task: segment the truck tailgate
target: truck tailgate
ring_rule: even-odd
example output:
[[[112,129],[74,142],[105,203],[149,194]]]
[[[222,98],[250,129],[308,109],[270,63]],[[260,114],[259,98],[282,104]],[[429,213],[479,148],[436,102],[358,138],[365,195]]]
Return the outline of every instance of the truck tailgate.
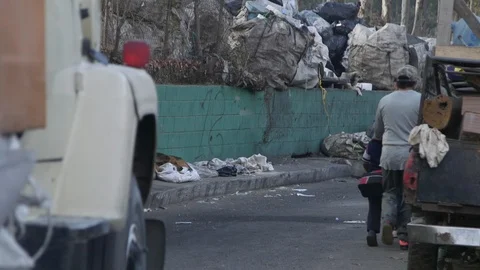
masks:
[[[425,159],[422,158],[418,178],[417,201],[423,203],[458,204],[467,206],[480,206],[480,144],[454,140],[448,140],[450,150],[437,168],[430,168]]]

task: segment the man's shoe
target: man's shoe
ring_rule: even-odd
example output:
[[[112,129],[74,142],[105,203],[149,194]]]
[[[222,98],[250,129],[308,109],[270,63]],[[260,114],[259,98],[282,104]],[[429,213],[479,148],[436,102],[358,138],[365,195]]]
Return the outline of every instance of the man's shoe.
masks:
[[[368,246],[373,247],[374,247],[378,246],[377,237],[377,235],[375,231],[369,230],[367,236],[367,242]]]
[[[393,243],[393,227],[389,224],[385,224],[382,229],[382,243],[386,245],[392,245]]]
[[[400,249],[403,250],[408,250],[408,247],[409,245],[407,241],[399,240]]]

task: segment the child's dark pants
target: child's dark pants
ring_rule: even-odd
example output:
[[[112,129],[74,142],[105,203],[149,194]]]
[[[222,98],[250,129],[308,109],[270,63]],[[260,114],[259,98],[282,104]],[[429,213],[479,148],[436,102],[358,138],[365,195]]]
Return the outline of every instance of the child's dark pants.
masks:
[[[382,197],[383,196],[371,196],[373,197],[368,197],[369,205],[368,215],[367,220],[367,231],[373,231],[380,234],[381,213]]]

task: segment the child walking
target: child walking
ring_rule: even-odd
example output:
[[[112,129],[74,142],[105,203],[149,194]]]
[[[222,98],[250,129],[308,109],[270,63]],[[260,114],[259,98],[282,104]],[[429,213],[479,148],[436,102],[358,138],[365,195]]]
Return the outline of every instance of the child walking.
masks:
[[[367,221],[367,245],[373,247],[378,245],[377,238],[377,234],[380,233],[381,211],[383,187],[382,186],[382,171],[379,165],[381,156],[382,146],[381,141],[375,140],[371,140],[368,145],[363,156],[364,167],[367,173],[359,179],[358,187],[363,197],[368,198],[369,203],[369,207]]]

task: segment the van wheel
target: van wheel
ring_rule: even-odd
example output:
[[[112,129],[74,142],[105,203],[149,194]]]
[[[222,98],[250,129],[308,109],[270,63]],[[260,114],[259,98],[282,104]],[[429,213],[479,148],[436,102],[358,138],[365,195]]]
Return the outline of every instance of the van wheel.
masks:
[[[104,269],[115,270],[146,270],[147,265],[146,250],[146,239],[144,213],[142,198],[135,177],[132,177],[130,188],[127,219],[126,226],[119,231],[110,233],[106,238],[105,251]]]
[[[408,265],[407,270],[437,270],[438,245],[419,243],[410,243],[408,254]]]

